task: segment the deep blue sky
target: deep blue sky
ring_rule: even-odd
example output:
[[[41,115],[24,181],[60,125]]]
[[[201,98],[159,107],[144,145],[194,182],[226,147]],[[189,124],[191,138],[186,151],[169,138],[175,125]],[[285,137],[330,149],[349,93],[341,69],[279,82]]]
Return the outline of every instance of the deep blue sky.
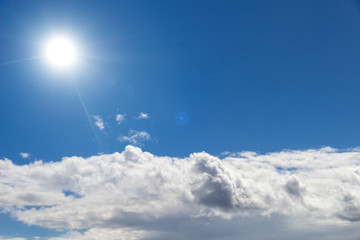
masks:
[[[0,155],[22,163],[18,152],[29,152],[33,158],[58,161],[63,156],[79,155],[86,156],[103,152],[122,151],[126,144],[117,140],[118,134],[126,134],[131,129],[148,132],[154,140],[144,143],[143,149],[159,155],[182,156],[204,150],[213,154],[229,151],[249,150],[262,152],[330,146],[338,148],[355,147],[359,145],[360,121],[359,67],[360,53],[360,11],[357,1],[323,1],[1,1],[0,6],[0,64],[40,55],[43,42],[51,33],[66,32],[84,46],[83,53],[99,58],[84,58],[82,67],[70,74],[52,73],[43,61],[36,60],[0,65],[0,108],[1,112]],[[97,129],[89,122],[81,101],[90,115],[100,115],[107,123],[106,134]],[[173,118],[178,111],[186,111],[191,118],[186,126],[178,126]],[[127,113],[127,120],[118,127],[115,122],[115,113]],[[143,121],[132,120],[140,112],[147,112],[151,118]]]

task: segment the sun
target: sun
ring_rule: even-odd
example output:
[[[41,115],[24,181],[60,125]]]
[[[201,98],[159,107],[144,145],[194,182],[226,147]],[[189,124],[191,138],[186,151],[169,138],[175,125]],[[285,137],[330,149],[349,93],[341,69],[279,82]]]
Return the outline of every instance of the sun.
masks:
[[[70,38],[66,36],[57,36],[50,39],[45,45],[44,53],[46,61],[49,65],[56,69],[63,69],[61,70],[72,68],[77,64],[78,60],[78,49],[74,41]]]

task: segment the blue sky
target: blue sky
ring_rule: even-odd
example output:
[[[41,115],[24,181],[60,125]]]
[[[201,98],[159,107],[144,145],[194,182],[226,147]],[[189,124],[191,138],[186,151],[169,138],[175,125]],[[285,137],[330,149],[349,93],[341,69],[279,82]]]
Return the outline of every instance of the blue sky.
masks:
[[[152,162],[159,156],[177,161],[185,161],[184,173],[191,166],[202,174],[214,173],[197,166],[207,159],[214,166],[245,178],[244,185],[257,180],[236,171],[238,165],[231,159],[260,161],[267,168],[275,167],[278,171],[271,179],[278,182],[284,181],[284,190],[301,198],[305,206],[316,205],[314,198],[306,204],[305,188],[314,195],[319,186],[306,173],[304,165],[296,162],[299,158],[308,163],[317,157],[331,162],[325,168],[323,163],[312,166],[314,171],[336,167],[349,178],[360,180],[357,171],[360,160],[358,153],[360,126],[359,94],[360,26],[360,6],[358,1],[323,0],[309,1],[258,1],[0,1],[0,108],[2,116],[0,122],[0,180],[7,200],[0,200],[0,225],[9,227],[5,230],[0,228],[0,239],[61,236],[65,239],[74,238],[95,236],[109,227],[96,221],[76,227],[63,226],[62,232],[56,232],[53,225],[44,224],[40,217],[30,221],[25,210],[34,207],[63,206],[68,191],[75,199],[95,196],[88,185],[72,189],[51,186],[64,194],[64,199],[55,197],[53,203],[35,202],[22,202],[16,192],[22,188],[14,179],[15,173],[23,171],[28,178],[23,180],[35,194],[53,194],[49,186],[35,185],[39,179],[33,179],[30,170],[36,160],[46,170],[46,163],[57,162],[66,169],[68,165],[62,158],[75,156],[87,158],[98,167],[95,155],[107,159],[110,154],[114,158],[132,161],[132,157],[147,158],[145,152],[153,153]],[[109,235],[130,234],[136,239],[160,239],[159,235],[147,235],[150,231],[166,233],[164,238],[183,239],[179,233],[182,228],[188,230],[188,238],[201,239],[207,236],[192,235],[197,230],[188,222],[199,221],[198,230],[206,228],[201,224],[208,221],[219,230],[218,239],[233,239],[224,232],[230,232],[230,227],[223,226],[229,217],[228,207],[235,208],[238,191],[231,198],[232,204],[223,206],[225,197],[219,200],[214,196],[203,195],[199,189],[215,190],[206,181],[202,184],[195,180],[183,188],[199,184],[200,188],[189,190],[196,204],[182,208],[186,212],[197,204],[203,207],[202,214],[206,212],[215,219],[209,220],[199,213],[199,220],[194,220],[192,214],[184,215],[181,223],[172,216],[162,216],[164,209],[152,213],[159,217],[156,228],[134,217],[132,225],[122,218]],[[65,33],[77,42],[81,52],[80,65],[70,71],[53,71],[43,59],[43,49],[49,36]],[[342,194],[335,199],[347,199],[343,211],[331,214],[355,223],[348,227],[353,229],[360,216],[359,184],[353,181],[352,190],[338,186]],[[290,211],[285,213],[274,207],[244,220],[240,213],[233,216],[230,226],[246,226],[254,222],[268,226],[285,224]],[[340,229],[323,227],[321,233],[303,229],[301,236],[342,236],[344,229],[337,225]],[[280,159],[290,161],[282,165],[276,160],[263,160],[269,153],[278,154]],[[166,231],[159,226],[168,218],[175,222]],[[348,210],[356,206],[359,215],[348,215]],[[190,154],[203,151],[209,154],[198,158]],[[267,214],[275,214],[274,221],[259,217]],[[348,169],[341,168],[338,157],[347,163]],[[156,193],[150,191],[157,183],[146,188],[149,197]],[[282,236],[289,236],[295,231],[289,227]],[[140,188],[141,179],[134,179],[131,183]],[[282,169],[291,169],[282,181]],[[274,202],[286,200],[276,194]],[[9,167],[4,159],[10,159],[14,166]],[[306,212],[293,206],[292,211]],[[129,144],[139,148],[124,149]],[[5,183],[16,186],[8,190]],[[173,191],[162,189],[170,196]],[[70,226],[78,226],[70,219]],[[138,198],[140,192],[132,192]],[[329,212],[327,208],[320,211]]]

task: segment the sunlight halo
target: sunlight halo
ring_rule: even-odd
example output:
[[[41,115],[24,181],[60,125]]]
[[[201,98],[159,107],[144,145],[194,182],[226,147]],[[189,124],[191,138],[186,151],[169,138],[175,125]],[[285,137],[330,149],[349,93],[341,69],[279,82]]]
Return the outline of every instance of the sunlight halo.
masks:
[[[77,64],[79,56],[78,49],[76,45],[72,39],[66,36],[57,36],[48,40],[45,45],[44,50],[44,56],[47,63],[52,67],[56,69],[63,70],[73,68]]]

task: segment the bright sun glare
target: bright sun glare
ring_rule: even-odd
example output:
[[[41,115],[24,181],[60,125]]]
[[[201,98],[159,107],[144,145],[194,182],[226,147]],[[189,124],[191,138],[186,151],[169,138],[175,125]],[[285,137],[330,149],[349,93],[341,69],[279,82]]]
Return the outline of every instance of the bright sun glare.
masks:
[[[45,57],[47,62],[53,67],[57,69],[67,69],[73,67],[77,63],[78,57],[78,53],[77,48],[75,44],[70,38],[62,36],[58,36],[51,39],[46,43],[45,48]]]

